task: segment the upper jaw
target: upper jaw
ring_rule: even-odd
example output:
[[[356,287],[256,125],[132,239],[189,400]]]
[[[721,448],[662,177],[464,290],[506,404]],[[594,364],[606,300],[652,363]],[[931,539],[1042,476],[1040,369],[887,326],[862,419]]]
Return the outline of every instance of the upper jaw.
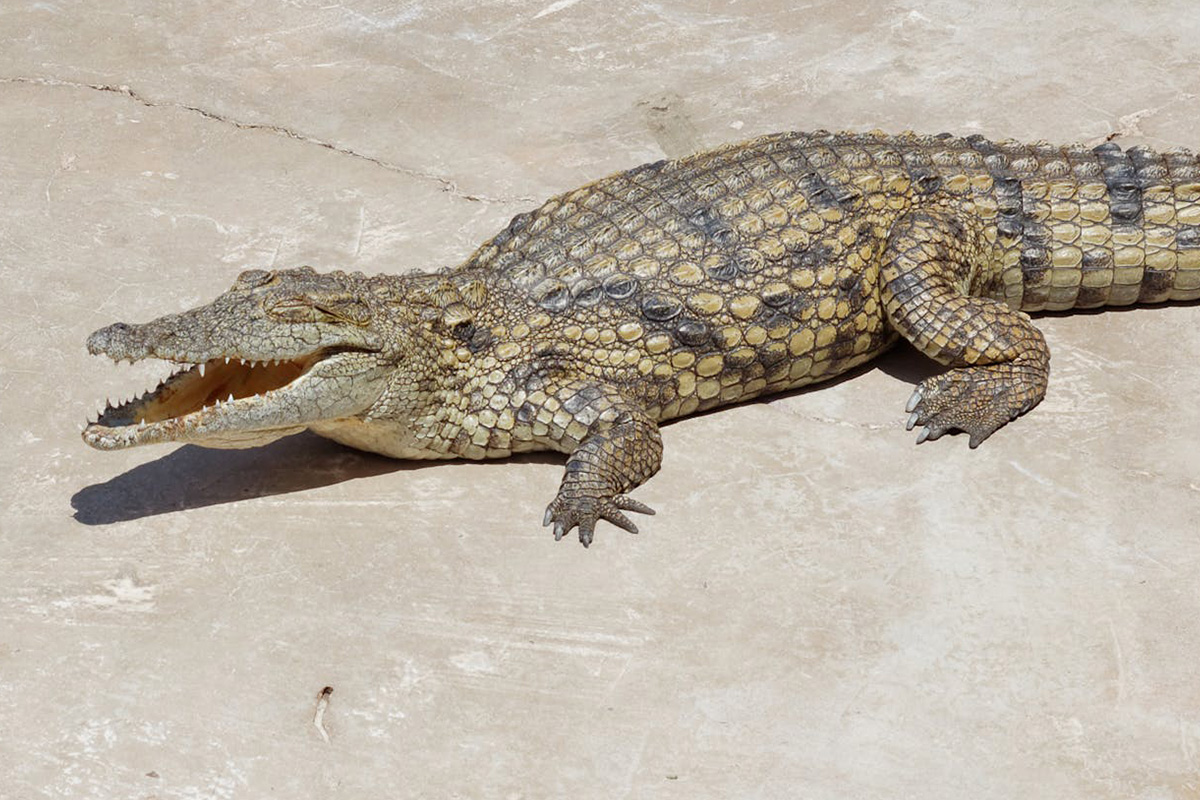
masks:
[[[86,346],[91,355],[106,355],[116,362],[125,361],[134,362],[154,358],[185,365],[201,365],[219,360],[272,363],[304,358],[321,349],[351,349],[369,351],[380,349],[377,338],[360,329],[352,342],[301,326],[285,327],[278,336],[222,336],[220,328],[212,324],[197,326],[191,318],[195,312],[184,314],[167,316],[142,325],[115,323],[95,331],[87,339]]]

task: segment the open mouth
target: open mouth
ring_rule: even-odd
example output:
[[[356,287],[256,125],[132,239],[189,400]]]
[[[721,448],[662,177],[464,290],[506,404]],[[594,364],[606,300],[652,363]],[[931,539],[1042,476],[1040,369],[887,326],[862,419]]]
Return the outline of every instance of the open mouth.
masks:
[[[87,444],[102,449],[117,449],[138,444],[181,439],[189,431],[197,431],[224,420],[223,428],[235,427],[246,428],[271,427],[269,418],[277,416],[280,396],[315,365],[333,354],[318,352],[287,360],[255,361],[231,357],[216,358],[193,364],[177,362],[182,368],[140,397],[105,409],[82,433]]]

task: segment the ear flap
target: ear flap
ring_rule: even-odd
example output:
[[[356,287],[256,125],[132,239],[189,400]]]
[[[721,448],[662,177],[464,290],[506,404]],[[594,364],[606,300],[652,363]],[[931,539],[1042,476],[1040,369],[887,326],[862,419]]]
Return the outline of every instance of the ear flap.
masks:
[[[450,280],[441,279],[425,290],[425,300],[434,307],[439,325],[449,331],[453,331],[460,326],[470,324],[473,320],[473,315],[463,302],[457,287]]]
[[[421,287],[412,295],[412,300],[424,307],[423,314],[433,319],[436,327],[465,344],[475,353],[491,341],[491,331],[479,329],[475,323],[474,309],[481,307],[487,299],[487,287],[481,280],[472,280],[460,286],[445,277],[438,276]]]
[[[441,324],[456,339],[462,342],[473,352],[478,352],[491,343],[493,337],[490,330],[477,327],[472,309],[479,308],[485,302],[487,294],[485,283],[475,279],[460,287],[448,281],[441,281],[433,291],[441,307]]]
[[[470,309],[469,310],[463,302],[454,302],[444,308],[441,315],[441,324],[448,329],[454,331],[465,325],[473,325],[474,320],[474,316]]]

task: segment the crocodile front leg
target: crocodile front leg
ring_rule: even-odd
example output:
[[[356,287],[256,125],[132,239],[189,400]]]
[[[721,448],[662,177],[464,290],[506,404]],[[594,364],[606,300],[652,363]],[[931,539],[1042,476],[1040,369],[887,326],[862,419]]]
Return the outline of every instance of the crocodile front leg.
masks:
[[[657,472],[661,463],[662,443],[657,424],[639,407],[610,386],[589,381],[572,381],[557,388],[544,390],[545,400],[538,406],[527,400],[517,415],[545,427],[543,439],[555,449],[570,454],[557,496],[548,506],[542,523],[547,526],[553,524],[556,541],[575,527],[579,527],[579,540],[586,547],[592,542],[596,520],[605,519],[632,533],[637,533],[637,527],[622,511],[654,514],[653,509],[625,495]]]
[[[920,382],[908,403],[908,429],[924,425],[917,442],[937,438],[952,428],[969,433],[969,446],[974,448],[1001,426],[1033,407],[1044,397],[1049,371],[1049,352],[1043,336],[1027,315],[992,299],[966,294],[978,270],[990,268],[989,255],[981,234],[948,211],[918,211],[901,220],[889,238],[881,272],[883,301],[890,324],[924,354],[953,369]]]

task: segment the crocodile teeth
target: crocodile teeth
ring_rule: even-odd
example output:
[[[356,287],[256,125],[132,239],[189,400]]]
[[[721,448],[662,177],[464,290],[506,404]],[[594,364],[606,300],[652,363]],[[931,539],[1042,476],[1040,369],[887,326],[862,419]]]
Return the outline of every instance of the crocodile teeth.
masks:
[[[198,370],[200,377],[203,377],[205,373],[206,364],[203,362],[199,364]]]
[[[234,401],[234,396],[231,392],[225,402],[230,403]]]

